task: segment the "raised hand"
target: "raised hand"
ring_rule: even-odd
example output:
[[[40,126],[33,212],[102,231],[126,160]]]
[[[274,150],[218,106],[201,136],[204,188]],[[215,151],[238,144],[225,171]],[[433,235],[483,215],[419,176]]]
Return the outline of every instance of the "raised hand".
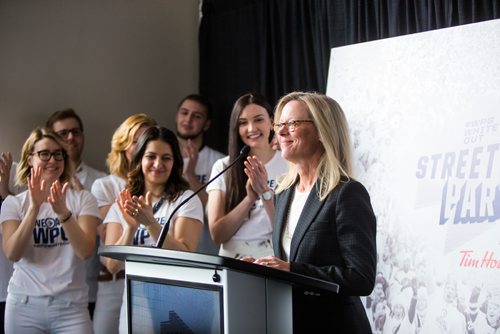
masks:
[[[119,198],[115,200],[127,224],[131,229],[135,230],[139,227],[140,223],[136,218],[138,214],[138,210],[135,205],[133,201],[132,197],[128,189],[124,189],[120,191]]]
[[[5,153],[3,151],[0,157],[0,194],[4,199],[9,193],[9,186],[10,172],[12,165],[12,156],[10,152]]]
[[[156,221],[152,208],[151,201],[151,196],[150,192],[147,192],[146,197],[142,196],[136,197],[138,196],[132,196],[132,202],[127,203],[130,211],[134,213],[135,219],[145,226],[149,226]]]
[[[258,160],[256,156],[248,156],[246,161],[244,163],[245,167],[244,171],[247,176],[251,186],[255,193],[260,196],[269,189],[268,182],[268,176],[267,171],[265,167],[262,162]]]
[[[50,188],[50,194],[47,199],[52,208],[57,215],[66,215],[69,211],[66,204],[66,193],[70,183],[67,182],[62,185],[60,181],[56,180],[57,181],[53,182]]]
[[[195,174],[195,170],[198,159],[198,150],[194,145],[191,139],[188,139],[184,148],[184,155],[188,158],[186,163],[184,165],[184,169],[183,174],[188,175],[194,176]]]
[[[27,181],[30,199],[30,204],[38,208],[47,200],[49,194],[49,190],[45,180],[42,179],[42,166],[37,167],[32,169],[29,177],[27,177]]]
[[[259,196],[254,190],[250,179],[248,179],[246,183],[245,187],[247,194],[251,201],[255,202],[258,198]]]

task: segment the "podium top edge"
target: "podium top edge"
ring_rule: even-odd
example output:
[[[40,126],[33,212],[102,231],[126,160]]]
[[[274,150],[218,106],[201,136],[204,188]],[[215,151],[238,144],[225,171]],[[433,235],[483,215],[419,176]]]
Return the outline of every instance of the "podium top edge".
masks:
[[[286,282],[296,286],[307,288],[324,290],[329,292],[338,293],[340,288],[337,284],[315,278],[281,270],[267,267],[248,262],[242,261],[237,259],[214,255],[191,252],[169,250],[152,247],[126,246],[113,246],[109,245],[99,247],[99,255],[123,261],[141,262],[168,265],[203,268],[206,269],[228,269],[241,271]]]

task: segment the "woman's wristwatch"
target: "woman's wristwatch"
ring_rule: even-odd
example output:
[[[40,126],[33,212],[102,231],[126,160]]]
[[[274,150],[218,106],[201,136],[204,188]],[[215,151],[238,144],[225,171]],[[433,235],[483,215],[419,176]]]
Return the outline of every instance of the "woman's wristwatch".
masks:
[[[272,199],[273,198],[273,194],[274,194],[272,189],[269,189],[263,193],[262,192],[262,196],[261,196],[263,200],[268,201]]]

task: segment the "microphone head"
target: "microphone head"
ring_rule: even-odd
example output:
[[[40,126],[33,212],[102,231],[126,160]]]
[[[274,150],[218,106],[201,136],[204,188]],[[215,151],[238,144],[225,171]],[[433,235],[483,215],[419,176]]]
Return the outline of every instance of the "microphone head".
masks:
[[[240,155],[245,156],[247,156],[250,151],[250,147],[246,145],[244,145],[240,151]]]

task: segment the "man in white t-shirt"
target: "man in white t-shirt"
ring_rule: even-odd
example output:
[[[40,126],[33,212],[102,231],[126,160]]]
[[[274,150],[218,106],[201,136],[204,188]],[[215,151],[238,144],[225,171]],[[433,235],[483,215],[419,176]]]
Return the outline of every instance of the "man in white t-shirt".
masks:
[[[63,137],[69,148],[68,154],[75,167],[75,174],[72,180],[72,186],[78,190],[84,189],[90,191],[93,183],[97,179],[108,175],[104,172],[100,171],[85,164],[82,159],[85,138],[84,133],[83,124],[80,118],[73,109],[70,108],[54,112],[47,120],[46,126]],[[93,255],[85,261],[86,267],[87,283],[89,287],[89,311],[92,319],[95,304],[97,289],[97,279],[100,267],[99,258],[97,254],[97,249],[99,245],[99,239],[96,242],[96,248]]]
[[[209,129],[211,122],[212,111],[210,102],[203,96],[196,94],[192,94],[187,96],[180,101],[176,115],[176,129],[180,147],[182,153],[184,158],[184,177],[189,182],[191,190],[196,191],[206,183],[209,179],[212,167],[216,161],[224,156],[224,154],[205,145],[204,136],[205,132]],[[213,243],[208,230],[208,224],[204,224],[204,228],[197,251],[201,253],[218,254],[218,247]],[[201,191],[198,195],[204,207],[208,197],[206,191]]]

